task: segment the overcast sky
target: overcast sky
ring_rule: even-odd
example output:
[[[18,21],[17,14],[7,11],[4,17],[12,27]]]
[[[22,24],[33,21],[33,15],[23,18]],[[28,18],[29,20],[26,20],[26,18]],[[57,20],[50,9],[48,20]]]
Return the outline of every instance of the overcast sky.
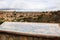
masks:
[[[0,0],[0,8],[15,8],[20,9],[24,10],[22,9],[31,10],[38,10],[42,11],[51,10],[60,10],[60,0]]]

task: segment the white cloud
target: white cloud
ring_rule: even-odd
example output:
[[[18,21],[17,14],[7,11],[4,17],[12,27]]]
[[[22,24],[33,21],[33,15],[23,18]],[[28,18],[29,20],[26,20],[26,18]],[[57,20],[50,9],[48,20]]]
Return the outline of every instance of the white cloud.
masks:
[[[60,8],[60,1],[58,0],[0,0],[0,8],[16,8],[23,9],[27,9],[40,10],[45,10],[43,11],[48,10],[59,10]]]

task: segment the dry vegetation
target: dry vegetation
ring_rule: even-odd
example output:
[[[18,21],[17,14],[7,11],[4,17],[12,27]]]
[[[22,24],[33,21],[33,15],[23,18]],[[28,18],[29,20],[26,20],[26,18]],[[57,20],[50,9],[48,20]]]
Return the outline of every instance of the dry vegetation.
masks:
[[[15,22],[45,22],[48,23],[46,22],[51,23],[60,23],[60,11],[57,11],[51,12],[52,11],[48,12],[22,12],[10,11],[0,11],[0,22],[2,23],[6,21],[12,22],[10,21]]]

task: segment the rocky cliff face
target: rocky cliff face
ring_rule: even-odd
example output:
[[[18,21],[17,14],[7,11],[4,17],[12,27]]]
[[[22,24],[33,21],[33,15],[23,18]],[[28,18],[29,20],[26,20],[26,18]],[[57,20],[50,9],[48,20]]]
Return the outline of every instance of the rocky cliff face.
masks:
[[[56,23],[60,23],[60,11],[48,12],[21,12],[9,11],[0,11],[0,22],[3,22],[7,21],[12,22],[10,21],[19,22],[43,22]]]

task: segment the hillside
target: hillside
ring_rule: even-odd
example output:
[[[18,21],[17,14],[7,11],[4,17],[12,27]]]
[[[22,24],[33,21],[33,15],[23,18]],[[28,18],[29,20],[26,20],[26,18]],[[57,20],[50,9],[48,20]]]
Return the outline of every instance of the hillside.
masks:
[[[22,12],[10,11],[0,11],[0,22],[7,22],[5,21],[12,22],[39,22],[52,23],[60,23],[60,11],[56,11],[52,12],[53,11],[48,12],[50,11],[46,12]]]

